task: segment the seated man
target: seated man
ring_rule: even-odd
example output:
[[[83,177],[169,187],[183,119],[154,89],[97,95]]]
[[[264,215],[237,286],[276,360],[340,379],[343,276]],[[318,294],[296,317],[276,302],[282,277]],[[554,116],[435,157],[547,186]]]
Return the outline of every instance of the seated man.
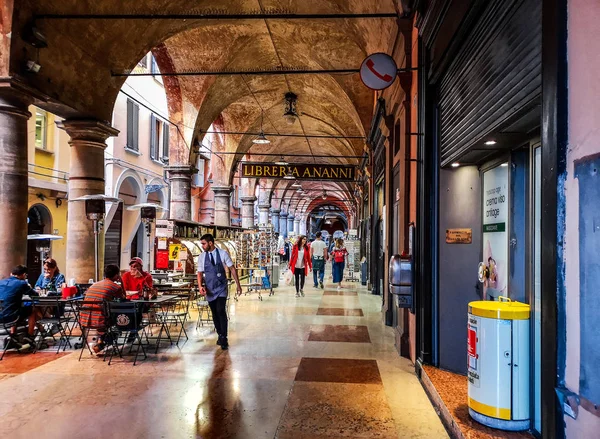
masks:
[[[0,323],[6,324],[16,322],[18,323],[11,328],[11,333],[15,334],[18,326],[28,320],[28,335],[22,338],[25,343],[32,344],[34,338],[35,324],[39,316],[32,314],[33,307],[30,305],[23,305],[23,295],[38,295],[31,288],[26,280],[27,276],[27,267],[23,265],[19,265],[12,269],[10,278],[0,280],[0,298],[3,302],[3,308],[0,314]]]
[[[88,288],[84,296],[84,301],[112,301],[116,299],[125,299],[125,294],[121,286],[115,282],[120,281],[120,267],[110,264],[105,267],[103,280],[95,283]],[[97,311],[82,311],[80,314],[80,322],[83,327],[107,327],[109,322],[105,321],[105,317],[102,313],[100,309]],[[95,354],[103,350],[107,341],[108,334],[104,331],[98,329],[98,337],[99,341],[92,348]]]

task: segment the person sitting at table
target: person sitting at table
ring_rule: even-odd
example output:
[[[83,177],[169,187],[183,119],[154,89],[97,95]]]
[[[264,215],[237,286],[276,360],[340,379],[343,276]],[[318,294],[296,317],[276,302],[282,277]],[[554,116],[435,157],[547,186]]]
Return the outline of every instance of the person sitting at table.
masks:
[[[50,291],[49,295],[58,294],[58,289],[66,287],[66,283],[64,275],[60,273],[60,271],[55,260],[51,258],[47,258],[44,262],[43,269],[43,273],[39,277],[35,285],[35,290],[46,290]]]
[[[28,320],[28,332],[26,336],[23,336],[22,341],[31,345],[33,344],[34,335],[36,322],[40,317],[37,312],[33,312],[33,307],[29,301],[29,305],[23,304],[23,295],[38,295],[31,288],[26,280],[28,268],[23,265],[18,265],[11,270],[11,276],[0,281],[0,299],[3,303],[2,311],[0,313],[0,323],[6,324],[16,322],[18,323],[11,327],[11,334],[15,334],[18,326]]]
[[[104,279],[91,285],[84,294],[84,301],[113,301],[117,299],[125,299],[125,294],[123,289],[117,282],[121,280],[120,269],[117,265],[109,264],[104,268]],[[92,326],[95,327],[101,327],[108,325],[101,311],[81,311],[80,316],[80,323],[82,327]],[[106,332],[98,331],[98,342],[91,349],[97,354],[105,348],[106,343],[110,341]]]
[[[142,298],[144,285],[145,286],[151,289],[153,288],[153,279],[150,273],[143,271],[143,263],[142,259],[138,257],[133,257],[129,264],[130,270],[122,275],[122,281],[123,289],[127,292],[137,292],[137,294],[129,295],[126,298],[134,300]]]

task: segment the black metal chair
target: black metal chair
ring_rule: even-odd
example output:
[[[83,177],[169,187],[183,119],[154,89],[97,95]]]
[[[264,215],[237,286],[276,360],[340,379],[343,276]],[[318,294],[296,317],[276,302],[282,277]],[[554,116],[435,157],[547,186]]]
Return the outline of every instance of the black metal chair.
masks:
[[[12,332],[12,328],[17,328],[18,324],[18,318],[13,321],[6,323],[0,323],[0,336],[4,336],[4,342],[2,354],[0,357],[1,361],[9,348],[11,348],[11,344],[16,348],[17,352],[21,353],[21,344],[17,336],[16,331],[14,335]],[[3,301],[0,299],[0,311],[1,313],[4,309]]]
[[[64,303],[61,303],[59,295],[54,297],[39,297],[34,300],[34,308],[39,310],[42,317],[37,323],[37,329],[35,335],[37,338],[34,348],[34,352],[39,350],[46,337],[51,337],[56,344],[56,339],[53,328],[57,328],[60,335],[57,345],[58,345],[57,354],[60,352],[61,346],[64,346],[64,352],[67,346],[72,347],[65,328],[70,323],[74,321],[73,317],[64,315]]]
[[[93,355],[93,353],[87,341],[90,331],[95,331],[99,334],[105,334],[109,332],[110,318],[107,302],[103,300],[84,300],[77,302],[79,313],[79,323],[82,334],[82,344],[79,359],[80,362],[84,348],[87,347],[89,352]],[[110,343],[114,345],[112,337],[108,337]]]
[[[123,350],[130,336],[134,335],[130,352],[137,341],[137,347],[133,364],[135,367],[137,360],[141,348],[145,360],[148,357],[142,343],[140,332],[143,331],[142,316],[142,309],[141,304],[134,302],[108,302],[110,316],[111,334],[117,334],[116,345],[120,357],[123,357]],[[110,365],[114,354],[114,350],[110,356],[108,364]],[[123,337],[122,345],[119,345],[118,338]]]
[[[158,317],[163,320],[166,325],[173,326],[181,325],[177,338],[176,345],[180,342],[182,332],[185,336],[186,340],[190,340],[185,329],[185,324],[187,320],[189,313],[190,297],[191,293],[186,297],[180,297],[168,306],[165,311],[158,314]]]

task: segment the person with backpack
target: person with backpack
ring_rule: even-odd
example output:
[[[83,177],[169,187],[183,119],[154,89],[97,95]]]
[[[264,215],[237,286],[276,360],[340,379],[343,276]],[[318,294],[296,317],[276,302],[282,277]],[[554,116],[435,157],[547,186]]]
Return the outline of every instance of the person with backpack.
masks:
[[[345,266],[345,258],[348,253],[346,249],[343,244],[343,240],[339,238],[335,241],[335,245],[331,252],[331,255],[333,259],[332,265],[333,279],[333,284],[338,283],[337,289],[340,290],[343,278],[343,274]]]

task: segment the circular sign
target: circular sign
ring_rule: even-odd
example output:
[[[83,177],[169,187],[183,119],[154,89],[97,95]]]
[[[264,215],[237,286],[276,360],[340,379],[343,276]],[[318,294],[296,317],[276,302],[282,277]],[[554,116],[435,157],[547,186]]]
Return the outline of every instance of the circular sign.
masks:
[[[360,77],[365,86],[374,90],[381,90],[390,86],[394,81],[397,75],[397,65],[392,57],[385,53],[375,53],[368,56],[363,62],[360,69]]]

